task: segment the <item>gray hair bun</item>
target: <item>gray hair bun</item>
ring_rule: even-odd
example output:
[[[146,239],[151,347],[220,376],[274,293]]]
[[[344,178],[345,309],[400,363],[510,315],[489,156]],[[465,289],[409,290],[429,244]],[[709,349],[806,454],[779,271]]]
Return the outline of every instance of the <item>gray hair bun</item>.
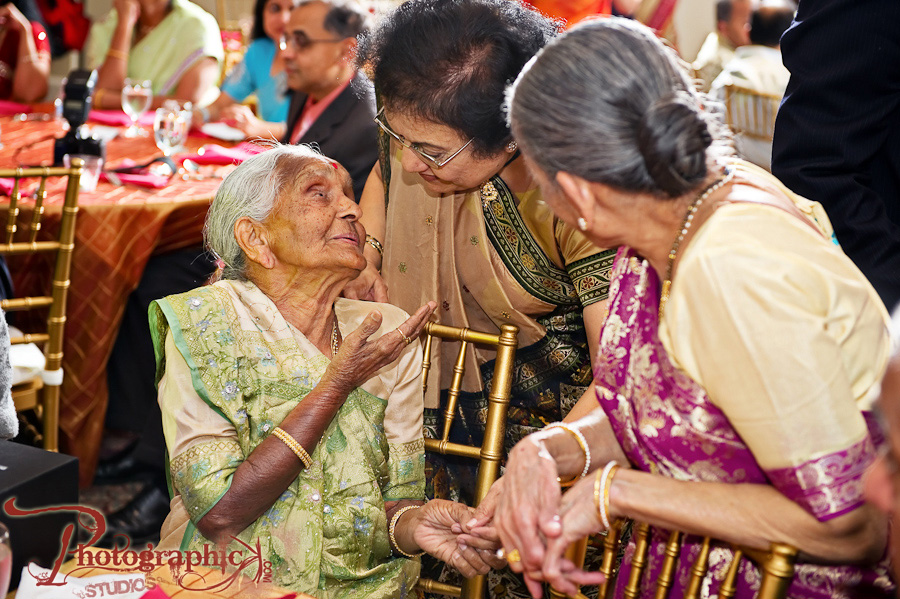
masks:
[[[695,188],[704,181],[707,175],[706,150],[712,143],[712,138],[706,121],[694,98],[688,94],[680,92],[663,97],[651,104],[638,123],[637,132],[638,146],[648,173],[660,190],[672,197],[677,197]]]

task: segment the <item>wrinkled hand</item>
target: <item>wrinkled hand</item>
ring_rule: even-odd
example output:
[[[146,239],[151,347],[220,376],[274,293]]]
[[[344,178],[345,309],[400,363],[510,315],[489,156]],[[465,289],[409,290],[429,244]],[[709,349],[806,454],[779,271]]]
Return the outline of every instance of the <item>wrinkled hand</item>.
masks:
[[[272,135],[265,121],[258,118],[248,106],[241,104],[231,104],[221,109],[219,116],[219,120],[243,132],[247,138],[271,138]]]
[[[545,542],[562,534],[559,514],[560,492],[556,463],[541,441],[542,433],[538,432],[528,436],[517,444],[510,453],[502,490],[497,501],[493,521],[507,555],[516,548],[521,558],[520,562],[510,563],[510,568],[517,573],[523,573],[526,584],[534,597],[540,597],[542,592],[540,582],[543,578],[542,570],[545,557]]]
[[[343,296],[350,299],[388,303],[387,287],[379,271],[370,262],[357,278],[348,283],[342,292]]]
[[[564,557],[567,548],[573,543],[589,535],[603,530],[594,500],[594,476],[589,476],[576,484],[563,495],[559,508],[561,526],[562,530],[560,535],[548,539],[542,570],[542,578],[557,590],[569,596],[576,594],[580,585],[595,585],[603,582],[606,578],[598,572],[587,572],[577,567]]]
[[[493,483],[487,494],[475,509],[473,516],[469,521],[462,523],[459,527],[455,527],[455,532],[461,533],[464,542],[470,542],[469,537],[489,540],[496,543],[498,549],[500,545],[500,539],[493,522],[496,506],[503,491],[505,478],[501,477]]]
[[[379,312],[373,311],[367,316],[359,327],[345,337],[338,352],[327,369],[323,380],[327,379],[339,385],[348,392],[358,387],[371,378],[375,373],[396,360],[407,346],[405,339],[396,329],[388,332],[373,341],[369,339],[381,325],[383,318]],[[417,339],[437,305],[432,301],[423,306],[413,315],[398,327],[408,339]]]
[[[20,11],[11,3],[0,7],[0,29],[13,29],[22,32],[27,31],[30,36],[30,23]]]
[[[140,16],[140,3],[136,0],[113,0],[113,9],[117,12],[119,24],[126,27],[133,28]]]
[[[501,568],[506,563],[495,556],[496,547],[488,546],[482,548],[460,544],[458,540],[458,535],[452,532],[452,527],[472,518],[473,510],[465,505],[445,500],[432,500],[420,508],[419,523],[413,534],[413,538],[420,548],[431,555],[455,568],[467,578],[480,574],[486,574],[492,567]]]

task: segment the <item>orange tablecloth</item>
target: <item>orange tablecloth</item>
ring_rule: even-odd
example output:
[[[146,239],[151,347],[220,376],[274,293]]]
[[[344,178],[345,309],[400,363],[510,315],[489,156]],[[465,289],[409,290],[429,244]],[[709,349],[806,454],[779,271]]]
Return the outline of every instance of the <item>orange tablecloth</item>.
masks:
[[[93,477],[103,430],[107,401],[106,366],[120,323],[127,297],[134,290],[151,255],[201,244],[203,219],[221,179],[185,181],[176,176],[167,187],[157,190],[100,183],[95,192],[82,192],[80,196],[64,343],[64,380],[61,392],[60,434],[61,450],[79,458],[82,485],[88,485]],[[55,122],[22,122],[0,117],[3,147],[0,151],[0,168],[51,164],[54,138],[62,135]],[[133,139],[116,138],[107,147],[107,166],[114,168],[127,158],[140,164],[162,155],[153,142],[152,133],[148,137]],[[50,270],[46,259],[31,258],[10,260],[17,294],[24,295],[49,286]],[[42,235],[56,234],[58,228],[65,181],[60,181],[53,187],[49,186]],[[210,139],[188,138],[187,149],[194,152]],[[32,217],[26,202],[18,219],[23,223]]]

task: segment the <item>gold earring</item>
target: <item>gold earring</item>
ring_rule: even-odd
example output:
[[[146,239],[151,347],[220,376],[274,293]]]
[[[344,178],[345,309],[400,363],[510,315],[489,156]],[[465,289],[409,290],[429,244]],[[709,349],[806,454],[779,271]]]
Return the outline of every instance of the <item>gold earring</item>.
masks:
[[[514,140],[508,143],[506,147],[507,151],[511,153],[515,152],[518,148],[517,142]]]
[[[577,225],[579,230],[583,232],[587,230],[588,227],[587,222],[583,217],[579,217],[577,220]]]

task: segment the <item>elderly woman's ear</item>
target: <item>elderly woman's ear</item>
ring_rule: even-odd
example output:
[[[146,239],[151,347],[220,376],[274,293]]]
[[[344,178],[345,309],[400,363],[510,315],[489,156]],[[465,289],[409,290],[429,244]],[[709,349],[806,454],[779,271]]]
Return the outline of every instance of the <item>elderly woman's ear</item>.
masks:
[[[245,255],[247,260],[268,269],[274,268],[276,260],[269,244],[268,232],[263,224],[247,216],[243,216],[234,223],[234,237]]]
[[[584,219],[578,222],[586,223],[585,229],[590,229],[593,224],[596,199],[594,195],[593,185],[584,178],[565,171],[558,171],[555,177],[556,183],[562,191],[565,198],[574,212],[576,218]]]

